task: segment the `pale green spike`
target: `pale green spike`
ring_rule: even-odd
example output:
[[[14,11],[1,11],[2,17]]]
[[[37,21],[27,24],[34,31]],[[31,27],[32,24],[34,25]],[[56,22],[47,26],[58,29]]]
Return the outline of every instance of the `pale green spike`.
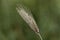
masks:
[[[25,8],[22,6],[18,6],[16,9],[19,14],[23,19],[29,26],[41,39],[42,40],[43,40],[39,32],[39,29],[32,15],[28,14],[32,12],[28,11],[28,13],[26,9],[25,11]]]

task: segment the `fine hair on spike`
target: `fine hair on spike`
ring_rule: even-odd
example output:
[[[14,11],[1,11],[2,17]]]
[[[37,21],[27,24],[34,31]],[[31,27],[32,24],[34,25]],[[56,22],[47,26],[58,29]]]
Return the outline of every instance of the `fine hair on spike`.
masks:
[[[39,32],[39,29],[32,15],[31,11],[29,11],[24,8],[27,8],[22,6],[22,5],[17,5],[16,9],[19,14],[22,18],[29,26],[40,38],[42,40],[43,40]]]

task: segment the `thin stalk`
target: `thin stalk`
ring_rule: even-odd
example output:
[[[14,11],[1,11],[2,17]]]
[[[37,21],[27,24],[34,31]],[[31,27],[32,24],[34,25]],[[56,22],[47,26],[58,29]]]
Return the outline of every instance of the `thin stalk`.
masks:
[[[42,40],[43,40],[43,39],[40,33],[36,33],[40,38]]]

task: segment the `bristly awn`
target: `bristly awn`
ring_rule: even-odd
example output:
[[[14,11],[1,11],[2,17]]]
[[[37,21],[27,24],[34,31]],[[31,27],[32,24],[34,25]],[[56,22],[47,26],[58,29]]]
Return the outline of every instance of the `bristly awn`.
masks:
[[[23,6],[20,5],[19,7],[19,4],[17,8],[16,6],[16,9],[19,14],[23,19],[30,27],[40,38],[42,40],[43,40],[39,32],[39,29],[32,15],[32,13],[31,15],[28,13],[31,13],[30,11],[26,12],[28,11],[24,9]]]

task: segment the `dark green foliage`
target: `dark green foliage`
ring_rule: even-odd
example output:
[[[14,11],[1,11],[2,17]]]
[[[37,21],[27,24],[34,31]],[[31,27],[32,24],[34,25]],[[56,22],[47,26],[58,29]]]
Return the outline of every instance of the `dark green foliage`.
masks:
[[[0,0],[0,40],[40,40],[40,39],[29,27],[27,23],[25,23],[25,22],[19,15],[16,10],[16,4],[20,4],[19,3],[24,5],[28,7],[31,11],[36,22],[40,30],[40,32],[44,40],[60,40],[60,0]]]

